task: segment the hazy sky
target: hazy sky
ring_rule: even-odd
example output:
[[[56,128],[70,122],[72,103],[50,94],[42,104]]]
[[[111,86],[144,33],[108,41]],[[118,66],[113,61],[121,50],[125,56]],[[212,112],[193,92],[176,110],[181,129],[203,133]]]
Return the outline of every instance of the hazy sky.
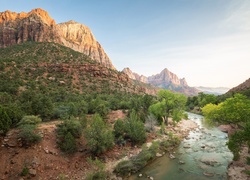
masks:
[[[69,20],[73,20],[86,25],[91,29],[94,35],[103,47],[115,66],[119,71],[128,66],[133,71],[147,76],[159,73],[162,69],[167,68],[181,78],[185,77],[190,86],[207,86],[216,87],[220,86],[233,87],[243,82],[250,77],[250,0],[0,0],[0,11],[9,10],[17,12],[28,12],[32,9],[40,7],[48,11],[51,17],[55,19],[56,23],[65,22]]]

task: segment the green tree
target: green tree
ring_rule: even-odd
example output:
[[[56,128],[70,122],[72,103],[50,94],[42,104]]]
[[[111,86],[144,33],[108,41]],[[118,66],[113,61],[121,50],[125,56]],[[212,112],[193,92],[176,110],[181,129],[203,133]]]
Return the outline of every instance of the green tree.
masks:
[[[72,153],[76,151],[76,141],[73,135],[69,132],[67,132],[67,133],[63,140],[60,144],[60,149],[67,153]]]
[[[126,120],[125,127],[127,136],[129,137],[132,143],[132,145],[134,145],[138,143],[142,143],[145,142],[146,138],[146,133],[145,129],[144,124],[138,117],[135,111],[132,111],[128,120],[127,122]]]
[[[113,147],[114,143],[114,137],[112,131],[105,123],[100,116],[101,115],[95,114],[92,119],[90,126],[85,129],[85,137],[87,141],[87,145],[91,153],[92,153],[95,155],[96,155],[100,154]]]
[[[158,93],[158,102],[154,104],[149,107],[149,112],[155,115],[160,124],[163,118],[166,122],[164,123],[168,124],[168,119],[169,117],[173,117],[174,122],[178,122],[181,118],[185,117],[184,110],[187,99],[184,95],[177,93],[170,92],[169,90],[160,90]]]
[[[239,154],[241,147],[242,144],[245,143],[250,147],[250,101],[246,96],[239,94],[235,94],[234,97],[228,98],[223,102],[217,105],[209,104],[203,107],[202,111],[207,121],[214,122],[226,124],[236,124],[236,125],[240,124],[243,128],[239,131],[238,131],[229,138],[228,146],[231,151],[233,152],[235,160],[239,159]]]

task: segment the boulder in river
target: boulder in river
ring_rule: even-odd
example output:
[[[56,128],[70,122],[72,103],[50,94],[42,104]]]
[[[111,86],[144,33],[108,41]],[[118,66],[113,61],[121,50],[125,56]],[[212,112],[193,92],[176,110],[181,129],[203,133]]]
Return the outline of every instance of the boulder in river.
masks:
[[[170,159],[175,159],[175,156],[171,154],[169,156]]]

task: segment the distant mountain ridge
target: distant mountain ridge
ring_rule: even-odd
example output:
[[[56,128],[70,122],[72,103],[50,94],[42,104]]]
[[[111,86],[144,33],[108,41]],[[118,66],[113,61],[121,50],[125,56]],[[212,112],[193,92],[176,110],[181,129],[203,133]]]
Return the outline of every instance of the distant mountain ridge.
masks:
[[[192,87],[188,86],[187,82],[186,82],[185,78],[181,78],[181,79],[175,74],[171,72],[166,68],[164,69],[158,74],[147,77],[143,75],[140,75],[131,71],[129,68],[125,68],[121,71],[123,72],[129,76],[129,78],[133,79],[146,83],[148,83],[161,88],[166,89],[173,91],[182,93],[188,95],[197,95],[199,91],[196,89]]]
[[[230,88],[224,87],[206,87],[201,86],[197,87],[194,87],[197,89],[202,92],[206,94],[210,94],[219,95],[224,94],[229,91]]]
[[[15,44],[19,44],[27,41],[46,42],[55,42],[68,47],[74,50],[88,55],[91,59],[95,60],[104,66],[113,69],[115,69],[111,61],[101,46],[98,41],[95,40],[94,36],[91,31],[87,26],[81,24],[74,21],[70,21],[65,23],[56,24],[55,20],[51,18],[47,12],[41,8],[37,8],[27,13],[23,12],[19,13],[8,11],[0,12],[0,48],[8,47]]]

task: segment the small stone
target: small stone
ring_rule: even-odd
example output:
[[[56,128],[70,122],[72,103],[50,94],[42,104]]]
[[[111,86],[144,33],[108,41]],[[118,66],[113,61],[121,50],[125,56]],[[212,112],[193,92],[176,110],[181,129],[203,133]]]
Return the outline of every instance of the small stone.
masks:
[[[45,153],[48,154],[49,152],[50,151],[46,148],[44,148]]]
[[[183,161],[179,161],[179,164],[185,164],[185,162]]]
[[[156,157],[162,157],[163,155],[159,153],[156,153]]]
[[[29,174],[33,176],[36,176],[36,170],[34,169],[29,169]]]
[[[139,174],[138,177],[142,177],[142,174]]]
[[[175,156],[171,154],[169,156],[170,159],[175,159]]]

